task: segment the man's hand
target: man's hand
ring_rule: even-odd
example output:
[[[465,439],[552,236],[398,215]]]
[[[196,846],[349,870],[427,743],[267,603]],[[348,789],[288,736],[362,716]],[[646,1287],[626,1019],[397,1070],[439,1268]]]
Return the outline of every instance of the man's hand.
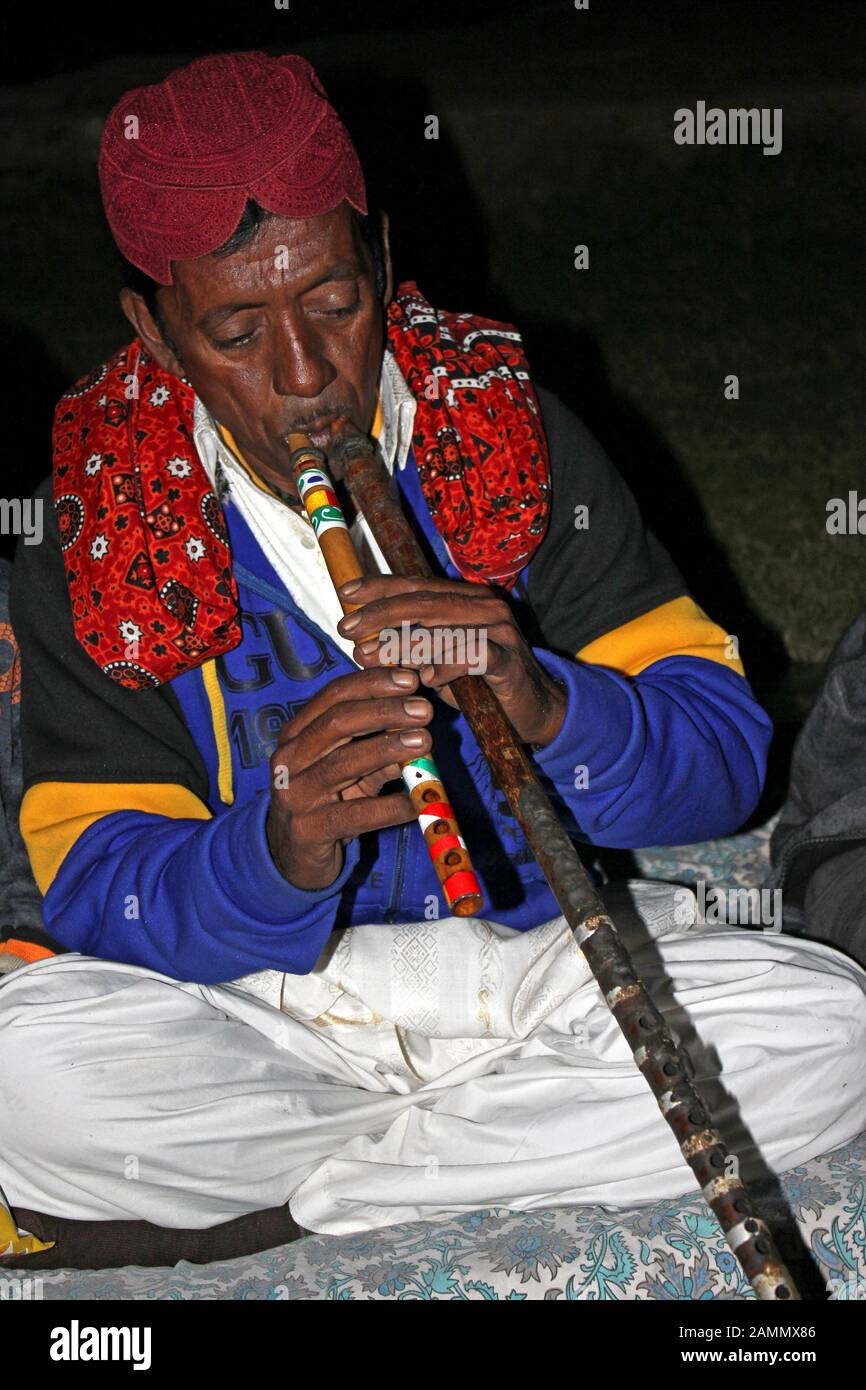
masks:
[[[295,718],[283,725],[271,763],[271,798],[266,832],[271,855],[283,876],[296,887],[315,891],[331,884],[342,869],[344,843],[365,832],[412,822],[415,815],[407,792],[378,797],[381,786],[400,775],[399,763],[430,750],[431,736],[425,726],[434,714],[430,702],[415,694],[419,679],[413,671],[375,669],[339,677],[318,692]]]
[[[517,626],[507,602],[493,590],[479,584],[430,578],[421,579],[381,576],[351,582],[341,588],[341,596],[364,607],[340,621],[339,632],[355,641],[354,660],[369,670],[395,663],[387,657],[398,647],[400,667],[418,669],[423,685],[436,690],[453,708],[456,704],[448,683],[465,674],[481,674],[499,700],[521,740],[542,747],[551,742],[560,729],[567,705],[564,691],[537,662]]]

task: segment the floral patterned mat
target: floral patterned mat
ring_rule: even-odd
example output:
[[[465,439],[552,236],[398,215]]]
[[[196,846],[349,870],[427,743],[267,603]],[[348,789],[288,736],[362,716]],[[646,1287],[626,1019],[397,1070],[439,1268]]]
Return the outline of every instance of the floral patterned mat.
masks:
[[[630,852],[636,867],[636,877],[693,885],[699,880],[717,886],[759,887],[769,872],[769,841],[777,816],[749,833],[683,847],[656,847]]]

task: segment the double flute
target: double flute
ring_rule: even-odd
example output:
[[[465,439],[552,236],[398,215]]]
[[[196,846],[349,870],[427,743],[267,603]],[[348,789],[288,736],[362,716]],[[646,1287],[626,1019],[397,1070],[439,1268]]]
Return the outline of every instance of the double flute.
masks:
[[[799,1300],[797,1288],[740,1174],[740,1165],[713,1124],[709,1111],[693,1082],[694,1070],[687,1052],[674,1035],[634,969],[633,962],[537,776],[514,729],[483,677],[465,675],[449,683],[451,690],[541,868],[612,1013],[704,1197],[759,1299],[774,1301]],[[344,419],[334,425],[329,456],[340,466],[355,507],[362,513],[393,574],[408,577],[431,577],[432,572],[395,496],[393,482],[369,437]],[[304,437],[294,437],[294,447],[308,450],[297,461],[317,467],[320,456]],[[326,493],[325,470],[319,469],[316,483]],[[317,530],[320,540],[328,540],[323,517]],[[322,506],[335,506],[335,501],[322,499]]]
[[[433,758],[428,755],[410,758],[400,764],[401,776],[409,794],[449,910],[456,917],[476,915],[483,905],[483,896],[463,838]],[[311,523],[330,577],[337,591],[350,580],[363,577],[363,572],[327,466],[327,456],[300,433],[289,435],[290,460],[297,489]],[[362,606],[339,600],[346,615]]]

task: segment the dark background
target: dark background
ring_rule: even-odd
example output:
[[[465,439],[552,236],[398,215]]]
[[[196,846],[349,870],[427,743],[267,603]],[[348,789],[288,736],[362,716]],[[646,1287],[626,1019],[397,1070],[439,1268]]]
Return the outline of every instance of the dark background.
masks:
[[[4,496],[25,496],[50,469],[50,420],[57,394],[129,337],[117,304],[117,263],[100,207],[95,160],[102,122],[119,95],[202,53],[230,48],[300,51],[311,59],[356,138],[375,199],[390,212],[397,270],[441,306],[507,318],[522,328],[536,378],[559,392],[598,434],[707,611],[739,639],[748,674],[781,723],[801,716],[832,644],[863,603],[864,537],[826,535],[826,501],[866,487],[861,407],[864,363],[863,290],[866,5],[857,0],[689,0],[591,0],[588,12],[565,0],[425,4],[291,0],[287,12],[261,0],[226,7],[186,1],[102,8],[81,0],[75,6],[7,10],[6,72],[12,81],[0,94],[2,337],[5,348]],[[783,152],[765,157],[759,147],[679,147],[673,141],[673,112],[700,99],[713,106],[782,107]],[[572,268],[576,243],[590,245],[590,270]],[[739,375],[740,401],[724,400],[724,377]],[[423,138],[428,114],[440,117],[440,140]]]

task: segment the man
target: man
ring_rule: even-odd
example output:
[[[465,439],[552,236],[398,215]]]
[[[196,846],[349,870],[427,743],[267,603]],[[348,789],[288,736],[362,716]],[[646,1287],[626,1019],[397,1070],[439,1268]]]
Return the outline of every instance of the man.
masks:
[[[0,985],[0,1083],[10,1118],[0,1155],[0,1182],[11,1204],[84,1218],[139,1217],[167,1226],[204,1226],[285,1201],[307,1228],[340,1231],[498,1202],[518,1207],[579,1200],[629,1201],[689,1190],[693,1182],[448,689],[469,661],[401,650],[399,670],[383,664],[381,638],[412,626],[471,634],[493,688],[578,840],[610,847],[689,842],[737,829],[760,795],[770,727],[722,630],[698,609],[599,447],[562,404],[531,384],[516,332],[486,320],[435,312],[414,285],[392,288],[387,224],[368,213],[361,169],[347,135],[304,59],[237,53],[206,58],[120,100],[106,123],[99,166],[107,217],[129,268],[121,302],[136,340],[58,404],[51,537],[18,561],[12,619],[22,647],[26,793],[20,817],[52,941]],[[849,1045],[863,1018],[863,976],[830,953],[721,929],[698,941],[676,934],[641,966],[658,992],[668,974],[702,1025],[707,1078],[723,1064],[737,1076],[736,1101],[770,1163],[799,1162],[860,1128]],[[420,582],[391,576],[362,515],[352,523],[369,575],[350,595],[361,611],[345,620],[291,480],[287,435],[302,430],[324,449],[341,415],[377,437],[411,522],[442,577]],[[401,759],[433,748],[486,895],[479,919],[450,919],[407,795],[394,787]],[[795,993],[823,1019],[777,1048],[780,1002]],[[796,1129],[773,1100],[809,1057]]]

